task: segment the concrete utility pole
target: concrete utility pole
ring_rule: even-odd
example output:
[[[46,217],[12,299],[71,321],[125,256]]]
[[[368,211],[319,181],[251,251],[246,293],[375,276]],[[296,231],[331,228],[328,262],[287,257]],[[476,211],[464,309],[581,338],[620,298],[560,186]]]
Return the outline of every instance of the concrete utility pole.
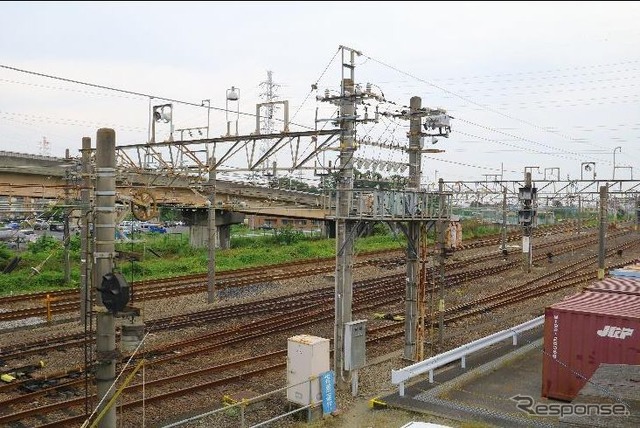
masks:
[[[438,304],[439,316],[438,333],[440,346],[443,346],[444,334],[445,291],[445,260],[446,262],[445,236],[447,225],[444,220],[446,216],[445,207],[444,186],[444,182],[441,177],[439,180],[439,211],[440,209],[438,224],[439,228],[438,233],[439,261],[440,261],[439,272],[440,279],[439,290],[439,306]]]
[[[101,127],[97,132],[96,160],[95,223],[95,250],[94,254],[95,266],[95,285],[101,284],[104,275],[113,271],[113,259],[115,251],[115,207],[116,183],[115,130]],[[96,377],[99,404],[98,413],[104,407],[113,396],[115,389],[111,387],[115,379],[116,354],[115,339],[115,320],[113,314],[105,310],[97,311],[97,341],[96,345],[97,359]],[[116,406],[112,406],[105,414],[99,424],[99,428],[116,428]],[[97,293],[97,302],[102,305],[101,293]]]
[[[71,273],[70,260],[70,226],[69,224],[71,212],[70,190],[69,190],[71,178],[68,167],[65,171],[65,187],[64,191],[65,199],[65,203],[63,223],[63,243],[64,251],[63,249],[64,269],[64,283],[69,286],[70,282]],[[67,148],[65,157],[69,162],[70,160],[69,150]]]
[[[342,77],[340,107],[340,123],[341,127],[339,176],[337,186],[336,223],[336,262],[335,285],[335,314],[334,337],[334,369],[337,381],[337,386],[342,389],[347,389],[350,385],[349,372],[344,370],[344,360],[345,350],[344,335],[345,323],[352,321],[352,305],[353,283],[352,270],[354,243],[354,234],[355,222],[347,220],[351,203],[353,187],[353,156],[356,149],[355,144],[355,117],[356,103],[354,77],[355,57],[358,52],[342,46]],[[345,52],[349,52],[349,63],[345,62]],[[349,77],[345,77],[345,69],[348,70]]]
[[[407,273],[405,299],[405,335],[404,358],[417,361],[418,357],[416,345],[418,313],[418,286],[420,267],[420,222],[410,221],[408,225],[407,260]],[[411,97],[410,102],[409,160],[409,175],[408,188],[416,191],[420,191],[421,173],[421,117],[418,113],[421,107],[421,97]]]
[[[604,279],[605,271],[605,252],[607,220],[607,210],[608,188],[607,186],[601,186],[599,193],[600,198],[599,203],[600,203],[599,218],[599,241],[598,264],[598,269],[597,276],[599,280]]]
[[[418,309],[418,318],[416,332],[416,361],[422,361],[424,358],[424,352],[426,337],[426,331],[427,297],[427,273],[428,269],[426,264],[427,260],[427,234],[428,228],[424,223],[420,223],[420,259],[418,275],[419,274],[417,299]]]
[[[581,233],[582,225],[582,218],[581,220],[582,213],[582,206],[581,197],[582,196],[578,195],[578,211],[577,230],[577,234],[579,234]]]
[[[504,255],[506,251],[507,231],[507,190],[506,185],[503,189],[502,217],[501,250],[502,254]]]
[[[216,161],[215,157],[210,159],[208,182],[209,189],[208,208],[208,221],[207,225],[208,239],[208,303],[213,303],[216,301],[215,280],[215,259],[216,253],[215,249],[216,245],[216,219],[215,204],[216,182]]]
[[[88,314],[91,309],[89,306],[91,301],[91,280],[89,253],[89,230],[90,196],[92,184],[91,179],[91,137],[82,137],[82,144],[81,154],[82,166],[82,187],[80,192],[81,204],[81,242],[80,291],[81,296],[80,309],[80,323],[88,322]]]
[[[640,230],[640,199],[638,195],[639,194],[636,194],[635,201],[635,217],[636,221],[635,222],[634,229],[636,232]]]

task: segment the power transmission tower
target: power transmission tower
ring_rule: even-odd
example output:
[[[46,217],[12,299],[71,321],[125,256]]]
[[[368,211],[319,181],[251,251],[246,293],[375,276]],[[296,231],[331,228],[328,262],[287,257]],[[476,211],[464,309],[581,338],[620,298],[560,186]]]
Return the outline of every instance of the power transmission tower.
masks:
[[[273,103],[279,98],[277,91],[280,85],[273,81],[273,72],[269,69],[267,72],[267,79],[259,84],[262,91],[259,95],[261,99],[268,103],[265,107],[266,113],[262,119],[260,128],[261,134],[271,134],[275,129],[273,117],[279,105]]]
[[[277,91],[280,86],[273,81],[273,72],[269,69],[267,72],[267,79],[259,84],[262,91],[259,95],[264,101],[263,105],[265,109],[264,114],[261,119],[259,130],[260,134],[271,134],[275,132],[275,126],[274,115],[279,106],[275,102],[278,98]],[[267,153],[268,147],[264,146],[260,148],[260,156],[262,157]],[[265,173],[268,174],[269,163],[269,158],[267,157],[264,162],[265,168]]]
[[[45,138],[47,137],[43,137],[41,142],[40,140],[39,145],[39,154],[42,156],[51,156],[51,151],[50,142]]]

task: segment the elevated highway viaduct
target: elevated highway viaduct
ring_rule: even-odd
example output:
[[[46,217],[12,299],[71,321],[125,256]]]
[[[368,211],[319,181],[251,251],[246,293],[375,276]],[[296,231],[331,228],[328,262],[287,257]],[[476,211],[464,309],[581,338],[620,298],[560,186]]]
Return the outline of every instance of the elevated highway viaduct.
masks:
[[[60,158],[10,152],[0,152],[0,213],[5,217],[41,212],[51,205],[79,206],[82,177],[79,160],[74,158]],[[230,225],[243,222],[245,215],[259,215],[327,221],[330,214],[328,198],[324,195],[289,190],[254,186],[249,183],[215,180],[216,223],[221,246],[228,246]],[[183,176],[174,177],[160,174],[152,170],[144,171],[134,171],[118,170],[116,179],[117,199],[124,203],[139,200],[142,195],[148,203],[182,209],[184,218],[190,227],[190,239],[194,246],[207,246],[206,226],[209,194],[214,190],[210,183],[194,182]]]

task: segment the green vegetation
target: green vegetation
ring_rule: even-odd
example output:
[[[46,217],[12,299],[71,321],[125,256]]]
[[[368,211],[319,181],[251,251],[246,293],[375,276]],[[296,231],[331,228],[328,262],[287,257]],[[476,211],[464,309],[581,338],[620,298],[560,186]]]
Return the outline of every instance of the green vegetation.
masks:
[[[251,231],[245,226],[234,226],[232,230],[231,249],[216,251],[216,269],[222,271],[265,265],[271,265],[294,260],[327,258],[335,256],[335,240],[306,235],[292,228],[281,228],[267,233]],[[80,280],[80,240],[77,234],[70,239],[71,283],[64,285],[63,243],[46,234],[27,246],[26,250],[15,252],[0,243],[0,272],[19,256],[17,267],[10,273],[0,273],[0,295],[60,289],[67,287],[78,287]],[[190,247],[188,234],[179,234],[153,234],[135,235],[131,242],[116,243],[116,249],[121,255],[116,261],[116,269],[122,272],[129,281],[203,273],[207,271],[207,249]],[[406,239],[400,231],[393,233],[384,224],[375,224],[371,236],[359,237],[355,242],[356,254],[366,252],[385,249],[394,250],[406,248]],[[463,239],[467,240],[501,232],[499,226],[486,224],[473,220],[463,221]],[[428,236],[428,241],[433,242],[433,230]]]

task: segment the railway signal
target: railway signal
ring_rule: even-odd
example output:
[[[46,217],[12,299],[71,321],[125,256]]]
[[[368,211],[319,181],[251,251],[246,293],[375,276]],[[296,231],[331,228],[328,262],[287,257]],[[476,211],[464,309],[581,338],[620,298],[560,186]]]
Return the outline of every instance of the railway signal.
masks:
[[[522,204],[522,209],[518,211],[519,218],[519,222],[522,226],[523,233],[522,242],[522,249],[524,260],[524,268],[525,272],[529,273],[531,269],[532,255],[532,247],[531,240],[532,230],[535,225],[536,215],[536,209],[537,189],[531,185],[531,173],[527,171],[525,181],[525,186],[519,189],[519,199]]]
[[[96,289],[101,293],[103,305],[111,312],[115,315],[115,314],[124,310],[130,298],[130,286],[123,276],[117,272],[112,272],[104,275],[100,285],[101,286]]]

